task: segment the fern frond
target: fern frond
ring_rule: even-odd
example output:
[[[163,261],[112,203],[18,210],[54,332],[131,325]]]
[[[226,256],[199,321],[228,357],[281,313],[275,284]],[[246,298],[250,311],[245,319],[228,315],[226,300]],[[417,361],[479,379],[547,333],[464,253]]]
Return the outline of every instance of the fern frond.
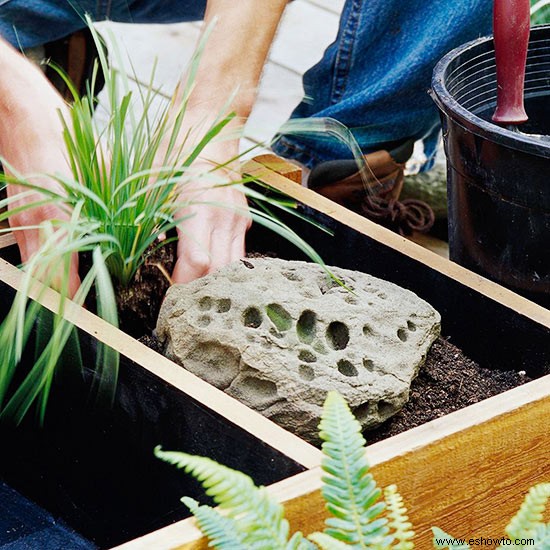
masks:
[[[534,531],[538,528],[542,521],[547,502],[550,497],[550,483],[541,483],[531,488],[525,498],[520,508],[516,514],[510,521],[505,530],[508,537],[512,540],[530,537]]]
[[[228,518],[238,518],[237,524],[240,532],[244,535],[244,548],[268,548],[275,550],[287,550],[289,527],[288,523],[283,517],[284,510],[282,506],[271,499],[263,487],[257,488],[250,477],[242,473],[221,465],[206,457],[194,456],[178,452],[162,451],[160,447],[155,447],[155,455],[161,459],[183,469],[199,481],[206,491],[221,508],[228,510]]]
[[[324,454],[322,468],[325,474],[322,478],[323,483],[322,494],[327,504],[327,508],[334,517],[327,519],[325,533],[337,539],[360,548],[368,548],[369,544],[378,542],[388,534],[387,520],[381,517],[384,507],[384,502],[378,502],[381,492],[368,472],[369,466],[365,451],[366,442],[362,436],[359,422],[355,419],[343,397],[336,392],[329,392],[326,399],[320,427],[320,436],[323,441],[322,449]]]
[[[318,547],[322,550],[350,550],[349,545],[334,538],[328,534],[319,532],[316,532],[309,535],[308,539],[316,543]]]
[[[245,536],[238,528],[236,521],[232,518],[221,515],[218,511],[207,505],[199,505],[199,503],[190,497],[182,497],[182,502],[189,508],[196,520],[197,524],[205,536],[207,536],[211,546],[219,550],[233,550],[236,548],[243,548]]]
[[[317,546],[305,538],[301,532],[297,532],[291,538],[287,545],[287,550],[318,550]]]
[[[396,485],[391,485],[384,489],[384,498],[387,508],[387,516],[389,519],[389,524],[390,532],[393,537],[395,542],[391,548],[395,550],[412,550],[414,547],[412,540],[415,534],[412,528],[412,523],[408,522],[407,510],[404,505],[402,497],[397,491]]]
[[[538,525],[535,529],[531,534],[530,538],[534,539],[534,544],[525,548],[539,550],[548,550],[550,547],[550,523]]]
[[[450,542],[456,540],[453,537],[446,533],[438,527],[432,527],[432,531],[434,536],[433,541],[433,545],[434,549],[441,550],[471,550],[471,547],[465,543],[462,544]]]

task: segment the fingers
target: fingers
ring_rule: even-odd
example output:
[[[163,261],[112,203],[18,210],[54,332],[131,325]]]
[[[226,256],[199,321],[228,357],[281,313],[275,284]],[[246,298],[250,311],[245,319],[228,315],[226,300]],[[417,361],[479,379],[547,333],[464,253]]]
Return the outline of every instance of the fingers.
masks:
[[[60,265],[59,261],[54,261],[51,266],[43,265],[38,265],[37,268],[40,273],[39,279],[46,284],[59,291],[66,287],[68,297],[73,299],[80,286],[78,254],[72,254],[68,268],[68,273],[64,272],[65,267]],[[41,239],[38,230],[33,229],[24,231],[13,231],[19,248],[22,262],[26,263],[38,253],[41,247]]]
[[[221,267],[239,259],[245,255],[245,236],[250,223],[249,218],[237,214],[229,208],[213,207],[204,205],[193,208],[192,216],[180,225],[178,229],[179,238],[178,245],[178,259],[172,277],[174,283],[186,283],[210,273]]]

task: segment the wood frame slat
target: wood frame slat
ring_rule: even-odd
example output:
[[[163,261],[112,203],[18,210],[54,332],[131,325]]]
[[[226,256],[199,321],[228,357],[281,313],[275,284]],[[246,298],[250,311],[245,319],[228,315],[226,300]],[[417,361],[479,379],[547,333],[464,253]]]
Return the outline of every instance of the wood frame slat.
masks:
[[[416,533],[415,543],[418,549],[431,548],[431,526],[437,526],[458,538],[500,538],[508,521],[520,506],[524,495],[533,484],[550,480],[550,436],[548,432],[548,417],[550,413],[550,375],[537,380],[370,446],[367,453],[373,475],[381,488],[395,483],[404,499]],[[321,468],[315,468],[269,486],[268,491],[285,506],[285,515],[290,522],[292,531],[299,530],[306,534],[322,529],[326,514],[321,494]],[[190,518],[120,546],[115,550],[202,550],[207,548],[207,542]]]

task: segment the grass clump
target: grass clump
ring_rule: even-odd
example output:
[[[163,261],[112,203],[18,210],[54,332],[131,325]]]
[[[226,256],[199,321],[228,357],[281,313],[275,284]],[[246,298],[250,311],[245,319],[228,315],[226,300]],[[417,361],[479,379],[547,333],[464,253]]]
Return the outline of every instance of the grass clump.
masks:
[[[209,34],[205,33],[190,64],[187,79],[179,96],[183,98],[178,106],[164,102],[161,107],[154,107],[159,92],[153,86],[153,74],[147,86],[140,85],[137,92],[131,92],[127,77],[110,67],[99,36],[88,21],[100,55],[85,96],[81,98],[63,73],[59,71],[75,98],[67,118],[62,117],[63,135],[71,175],[47,174],[57,185],[57,189],[45,189],[38,183],[44,174],[24,177],[2,160],[10,175],[0,174],[2,186],[16,184],[26,189],[14,199],[26,196],[28,201],[24,206],[0,213],[0,222],[16,212],[47,204],[54,204],[67,214],[68,220],[53,219],[41,224],[42,248],[25,264],[23,281],[10,311],[0,326],[0,418],[9,417],[20,423],[34,403],[42,422],[56,371],[69,341],[78,342],[74,328],[63,316],[68,306],[69,270],[72,255],[86,253],[92,258],[92,265],[73,300],[81,305],[93,288],[96,298],[98,315],[117,326],[115,288],[128,286],[144,261],[146,251],[171,241],[163,238],[185,218],[177,214],[192,204],[211,204],[197,199],[184,201],[180,191],[192,183],[195,188],[234,185],[249,197],[250,209],[242,214],[278,233],[300,248],[313,260],[322,263],[317,253],[273,214],[273,207],[295,213],[295,204],[288,199],[269,196],[246,186],[254,179],[240,176],[230,183],[221,175],[235,159],[228,159],[228,165],[213,165],[199,173],[192,164],[212,141],[233,138],[226,126],[235,118],[233,113],[220,112],[202,129],[199,138],[194,130],[185,129],[185,116],[200,58]],[[119,358],[114,351],[100,344],[96,360],[94,388],[103,401],[113,401]],[[100,127],[93,116],[97,101],[94,90],[99,68],[103,71],[110,114],[106,126]],[[38,335],[34,364],[27,373],[21,370],[20,363],[35,326],[44,334]],[[37,279],[60,290],[53,313],[47,312],[29,298],[42,299],[49,290],[35,283]],[[142,103],[142,115],[136,115],[133,107],[137,99]],[[0,201],[0,208],[6,209],[14,197]],[[115,46],[114,55],[120,59],[120,53]],[[19,227],[14,230],[27,230],[31,227]],[[228,205],[213,204],[222,208]]]

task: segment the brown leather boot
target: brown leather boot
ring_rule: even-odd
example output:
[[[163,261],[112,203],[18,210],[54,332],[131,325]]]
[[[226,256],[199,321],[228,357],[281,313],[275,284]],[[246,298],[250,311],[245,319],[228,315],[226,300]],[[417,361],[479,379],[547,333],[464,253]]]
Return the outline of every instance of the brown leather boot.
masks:
[[[353,160],[328,161],[317,166],[311,172],[308,182],[309,188],[334,201],[401,234],[409,234],[413,231],[427,232],[433,225],[435,219],[432,209],[425,202],[413,199],[398,200],[403,186],[405,164],[412,154],[413,141],[409,140],[390,151],[380,150],[363,156],[365,163],[359,169],[360,162]]]
[[[81,97],[85,96],[87,89],[87,84],[92,75],[94,63],[98,56],[97,49],[90,30],[86,28],[76,32],[66,37],[44,45],[44,53],[46,58],[65,71]],[[61,94],[66,101],[72,101],[72,94],[59,74],[49,65],[46,69],[46,75]],[[96,79],[94,92],[96,96],[104,85],[103,74],[99,65]]]

